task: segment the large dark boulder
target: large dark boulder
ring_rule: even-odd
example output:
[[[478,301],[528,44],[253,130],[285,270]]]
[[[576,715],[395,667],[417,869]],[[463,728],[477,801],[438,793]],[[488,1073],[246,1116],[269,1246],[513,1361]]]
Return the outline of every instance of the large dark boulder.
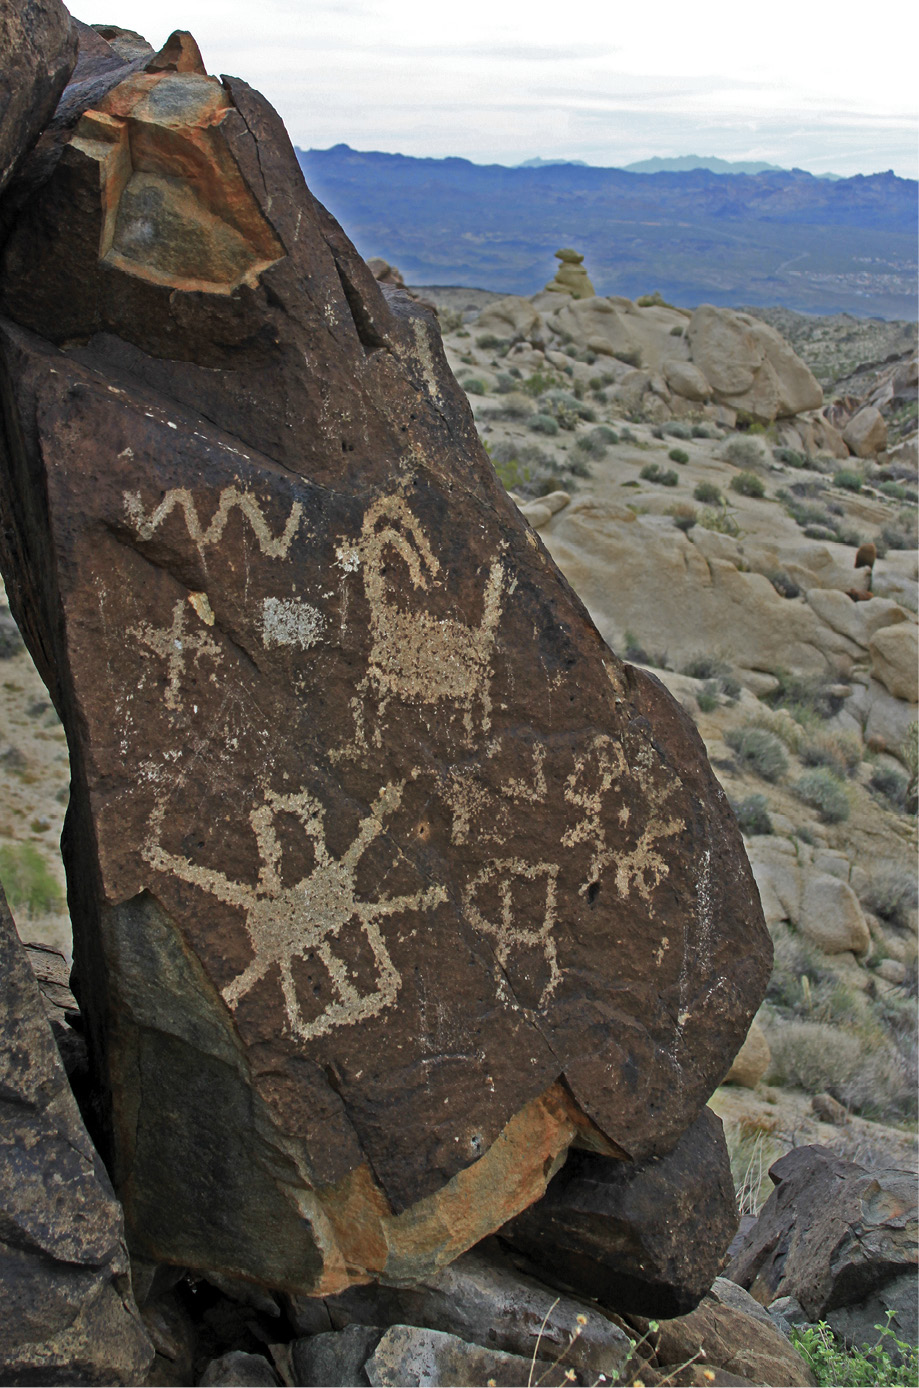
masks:
[[[154,1357],[132,1295],[122,1216],[106,1173],[83,1125],[56,1047],[39,991],[0,887],[0,1384],[133,1384],[141,1382]]]
[[[523,1254],[545,1280],[569,1286],[611,1310],[655,1317],[684,1315],[698,1304],[723,1266],[725,1253],[737,1227],[737,1212],[729,1159],[720,1119],[706,1108],[669,1154],[628,1164],[591,1152],[573,1150],[541,1199],[500,1230],[503,1241]]]
[[[19,162],[36,141],[51,117],[75,64],[77,55],[77,37],[67,10],[60,0],[0,0],[0,194],[5,187]]]
[[[615,658],[492,472],[430,315],[395,290],[384,293],[333,219],[310,195],[278,115],[242,81],[204,76],[191,43],[179,35],[158,55],[99,73],[63,95],[52,157],[29,163],[0,269],[0,384],[4,406],[0,555],[13,609],[69,733],[73,778],[65,842],[79,994],[98,1092],[109,1100],[100,1126],[136,1251],[146,1259],[250,1278],[290,1291],[331,1292],[370,1276],[427,1276],[539,1197],[575,1136],[624,1161],[669,1151],[728,1069],[766,986],[771,949],[737,826],[691,722],[658,682]]]
[[[869,1170],[817,1145],[792,1149],[769,1169],[775,1188],[742,1246],[736,1252],[725,1274],[765,1306],[785,1295],[796,1298],[811,1322],[823,1319],[840,1308],[857,1307],[887,1286],[904,1278],[915,1280],[919,1253],[916,1173],[894,1169]]]

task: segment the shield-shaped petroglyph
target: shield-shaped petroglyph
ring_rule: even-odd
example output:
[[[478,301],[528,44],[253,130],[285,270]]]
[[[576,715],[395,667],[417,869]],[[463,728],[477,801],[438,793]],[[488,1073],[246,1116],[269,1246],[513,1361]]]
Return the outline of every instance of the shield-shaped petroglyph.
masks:
[[[271,970],[277,967],[291,1032],[308,1042],[340,1026],[355,1024],[376,1016],[394,1003],[402,982],[382,934],[379,922],[389,916],[427,911],[446,900],[446,890],[439,884],[406,896],[366,900],[356,897],[355,870],[368,845],[384,831],[384,819],[401,804],[404,782],[383,787],[341,859],[334,859],[327,850],[323,807],[306,791],[286,796],[267,791],[264,800],[249,815],[261,863],[256,886],[236,881],[221,872],[166,851],[160,844],[165,807],[155,813],[145,857],[153,867],[201,889],[244,912],[253,958],[245,970],[222,990],[225,1001],[235,1011],[241,999]],[[288,814],[298,819],[315,857],[312,871],[293,886],[282,885],[282,851],[275,825],[278,814]],[[293,974],[293,961],[317,957],[325,968],[334,995],[317,1015],[305,1016]],[[360,932],[374,960],[370,977],[360,979],[335,950],[336,943],[352,932]]]
[[[360,692],[372,694],[379,719],[392,699],[423,706],[446,704],[460,712],[467,741],[478,731],[486,733],[491,725],[491,661],[505,593],[509,590],[504,564],[497,558],[491,563],[483,588],[480,619],[472,625],[458,617],[437,615],[425,605],[425,597],[441,585],[441,568],[422,527],[401,495],[380,498],[365,513],[360,538],[353,544],[342,543],[338,551],[339,566],[347,573],[360,569],[370,614],[370,649],[366,676]],[[405,606],[393,595],[387,577],[387,550],[402,558],[416,595]],[[353,702],[359,747],[366,742],[360,699]],[[375,745],[382,745],[378,727],[374,734]]]
[[[539,950],[548,969],[548,979],[541,992],[538,1007],[545,1006],[561,979],[552,931],[557,921],[557,891],[558,865],[546,862],[530,863],[518,858],[492,860],[469,882],[464,893],[464,903],[468,919],[476,929],[494,940],[496,960],[504,972],[515,954],[526,949]],[[536,921],[528,908],[515,899],[524,884],[539,884],[542,901],[542,918]]]

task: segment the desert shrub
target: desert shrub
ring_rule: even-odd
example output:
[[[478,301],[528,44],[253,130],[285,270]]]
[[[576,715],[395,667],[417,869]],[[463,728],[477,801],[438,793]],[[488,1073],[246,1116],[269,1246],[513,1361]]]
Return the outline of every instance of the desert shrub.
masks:
[[[909,781],[907,775],[895,768],[885,765],[875,767],[871,775],[869,784],[871,789],[888,801],[892,807],[903,811],[906,806]]]
[[[731,489],[746,497],[761,498],[765,496],[765,486],[761,478],[753,473],[744,471],[737,474],[731,479],[730,485]]]
[[[590,457],[598,459],[604,457],[611,442],[616,440],[616,434],[605,426],[598,426],[576,440],[575,447]]]
[[[915,518],[905,518],[901,515],[895,523],[888,523],[882,526],[880,532],[880,539],[888,550],[908,550],[916,547],[917,542],[915,526]]]
[[[846,695],[830,677],[817,675],[809,676],[796,674],[782,669],[772,671],[778,681],[778,687],[773,693],[763,696],[763,701],[772,707],[786,707],[798,723],[807,721],[807,716],[811,714],[811,720],[832,718],[840,711]]]
[[[795,468],[803,468],[807,466],[807,459],[805,455],[789,447],[779,447],[773,449],[773,456],[775,460]]]
[[[464,391],[468,394],[483,395],[487,393],[488,388],[485,382],[481,378],[473,376],[469,376],[460,382]]]
[[[511,344],[509,339],[502,338],[494,334],[486,333],[476,338],[476,346],[480,349],[497,351],[508,350]]]
[[[674,325],[670,330],[670,336],[677,337],[683,337],[685,329],[679,325]]]
[[[675,526],[685,533],[692,529],[697,524],[698,516],[696,509],[687,503],[678,503],[669,509],[669,513],[673,518]]]
[[[696,702],[701,712],[706,714],[714,711],[721,703],[718,687],[716,681],[707,681],[696,695]]]
[[[793,599],[799,596],[801,592],[800,586],[783,570],[779,569],[771,572],[766,575],[773,587],[779,595],[787,599]]]
[[[681,666],[680,673],[692,678],[701,680],[714,679],[731,674],[732,668],[730,664],[720,656],[708,653],[700,653],[693,656]]]
[[[899,1339],[890,1328],[892,1312],[888,1312],[885,1325],[875,1324],[877,1338],[874,1344],[848,1347],[836,1338],[829,1325],[824,1321],[809,1325],[792,1327],[792,1344],[808,1365],[819,1388],[907,1388],[919,1384],[919,1349]]]
[[[834,474],[833,483],[838,488],[853,492],[860,492],[863,484],[863,480],[861,475],[849,469],[843,469]]]
[[[30,841],[0,843],[0,874],[10,905],[14,910],[21,909],[32,915],[55,912],[63,909],[62,893],[46,859],[37,845]]]
[[[708,426],[699,424],[695,424],[691,426],[690,432],[693,439],[705,439],[707,440],[719,438],[720,436],[717,430],[713,429]]]
[[[504,419],[522,420],[530,417],[534,412],[534,405],[532,399],[521,391],[513,391],[503,395],[502,402],[499,408],[491,412],[490,418],[495,420]]]
[[[732,515],[728,513],[727,508],[723,505],[722,510],[706,509],[702,512],[699,523],[703,528],[732,537],[740,536],[740,529],[739,525]]]
[[[689,455],[685,450],[678,448],[671,448],[668,453],[668,459],[679,464],[685,464],[689,462]]]
[[[725,735],[725,740],[743,763],[764,779],[771,782],[777,781],[788,771],[788,761],[783,747],[778,738],[763,728],[749,725],[741,728],[729,730]]]
[[[739,467],[748,468],[762,466],[764,459],[762,449],[753,439],[741,437],[734,437],[727,442],[721,452],[721,456],[727,461]]]
[[[636,369],[640,368],[642,364],[642,355],[640,349],[627,349],[616,353],[616,359]]]
[[[523,381],[521,388],[534,397],[539,397],[548,390],[559,387],[559,378],[552,374],[537,371]]]
[[[679,480],[678,474],[670,469],[665,471],[656,463],[650,463],[642,467],[639,475],[644,480],[660,485],[671,487],[676,486]]]
[[[540,399],[541,412],[553,415],[562,428],[573,430],[579,421],[595,422],[596,414],[592,407],[577,398],[575,394],[561,390],[552,389],[545,392]]]
[[[504,394],[515,390],[517,385],[513,377],[507,372],[498,372],[495,383],[494,389],[496,394]]]
[[[700,481],[694,489],[693,496],[696,501],[702,504],[714,506],[723,504],[724,498],[719,488],[713,483],[706,481]]]
[[[859,741],[854,735],[842,732],[834,732],[818,731],[801,744],[798,754],[802,762],[809,767],[826,767],[840,777],[854,775],[861,762],[862,749]]]
[[[878,485],[878,489],[885,495],[896,501],[907,501],[915,503],[919,497],[916,489],[894,481],[881,481]]]
[[[662,434],[685,441],[692,437],[692,429],[686,424],[677,420],[673,420],[664,422],[661,427]]]
[[[919,890],[915,874],[893,863],[887,863],[876,868],[861,894],[861,902],[870,912],[893,925],[904,929],[908,927],[911,912],[919,903]]]
[[[847,819],[850,812],[850,803],[845,787],[840,778],[825,768],[820,768],[811,771],[799,778],[794,787],[795,795],[815,810],[823,823],[838,823]]]
[[[766,797],[760,793],[755,793],[739,801],[730,802],[742,833],[748,836],[761,835],[769,835],[773,833],[773,827],[768,811]]]
[[[555,418],[550,415],[537,412],[528,419],[527,426],[531,431],[548,436],[556,436],[559,431],[559,425]]]

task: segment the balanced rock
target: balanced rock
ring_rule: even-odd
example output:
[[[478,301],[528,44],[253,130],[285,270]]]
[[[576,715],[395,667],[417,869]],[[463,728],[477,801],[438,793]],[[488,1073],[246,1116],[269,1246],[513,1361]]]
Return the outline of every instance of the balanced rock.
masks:
[[[903,1275],[915,1279],[919,1253],[917,1249],[917,1206],[915,1174],[898,1170],[868,1170],[818,1146],[794,1148],[771,1167],[769,1173],[775,1187],[758,1220],[728,1268],[726,1276],[746,1289],[764,1306],[783,1296],[795,1296],[811,1321],[818,1321],[837,1308],[856,1305]]]
[[[583,264],[584,256],[569,248],[562,248],[556,252],[555,257],[561,262],[553,279],[545,287],[547,291],[563,293],[575,299],[582,299],[594,296],[595,291]]]
[[[819,409],[823,401],[823,391],[809,369],[777,331],[767,324],[742,313],[703,304],[693,314],[686,332],[693,364],[704,374],[716,401],[765,422],[804,411]]]
[[[650,1316],[678,1316],[697,1306],[723,1265],[724,1255],[737,1228],[737,1213],[728,1153],[720,1120],[706,1108],[669,1154],[627,1165],[588,1151],[572,1151],[543,1198],[501,1230],[501,1237],[549,1280],[557,1279],[612,1310]]]
[[[0,85],[0,194],[8,182],[16,166],[38,138],[51,116],[74,67],[77,55],[77,37],[68,12],[61,0],[29,0],[28,5],[12,0],[0,0],[0,51],[2,55],[3,75]]]
[[[616,659],[495,477],[430,313],[377,282],[335,222],[308,191],[280,118],[244,81],[170,69],[155,55],[144,67],[111,68],[86,91],[69,91],[56,159],[22,169],[31,191],[10,232],[0,265],[0,368],[3,377],[2,562],[12,607],[68,731],[74,779],[64,846],[75,935],[76,988],[86,1022],[107,1154],[138,1256],[317,1295],[378,1276],[405,1281],[430,1274],[539,1198],[576,1136],[627,1162],[672,1149],[727,1069],[764,991],[772,954],[740,836],[692,723],[656,680]]]
[[[132,1384],[142,1382],[154,1354],[133,1300],[121,1212],[105,1170],[86,1132],[61,1062],[40,994],[0,887],[0,1287],[3,1293],[0,1320],[0,1383]]]

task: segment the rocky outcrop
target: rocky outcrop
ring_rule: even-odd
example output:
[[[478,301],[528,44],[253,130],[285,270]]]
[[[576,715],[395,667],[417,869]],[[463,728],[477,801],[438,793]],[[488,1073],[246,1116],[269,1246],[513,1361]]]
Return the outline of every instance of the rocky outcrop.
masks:
[[[528,342],[536,346],[545,346],[545,327],[543,317],[528,299],[515,296],[507,296],[486,306],[476,320],[476,336],[489,335],[514,343]]]
[[[309,194],[277,114],[242,81],[207,77],[192,41],[177,35],[156,55],[91,54],[95,76],[64,93],[52,150],[24,165],[0,272],[4,428],[2,561],[13,609],[67,728],[74,780],[65,843],[75,935],[76,988],[86,1020],[104,1144],[139,1258],[316,1294],[379,1276],[399,1280],[428,1276],[539,1198],[574,1139],[636,1164],[674,1149],[743,1040],[768,976],[770,948],[737,827],[691,723],[655,680],[616,659],[496,480],[428,313],[376,282],[332,217]]]
[[[694,311],[687,330],[692,362],[703,374],[711,387],[715,400],[764,422],[820,408],[823,400],[822,390],[810,371],[779,333],[761,321],[735,311],[704,305]]]
[[[917,1210],[915,1173],[895,1170],[868,1170],[819,1147],[801,1147],[790,1152],[769,1169],[775,1189],[726,1273],[764,1306],[781,1297],[794,1296],[812,1322],[839,1308],[856,1305],[902,1277],[912,1278],[915,1307],[917,1255]]]
[[[18,163],[34,144],[51,117],[76,62],[77,36],[66,8],[59,0],[33,0],[25,6],[10,0],[0,2],[0,46],[4,70],[0,100],[0,195],[8,183]]]
[[[0,1383],[131,1384],[141,1382],[154,1357],[134,1302],[121,1212],[103,1166],[87,1134],[69,1086],[36,983],[0,887],[0,1285],[4,1292],[0,1331]]]
[[[706,1109],[668,1155],[628,1167],[591,1152],[573,1151],[543,1197],[501,1231],[501,1238],[528,1258],[532,1265],[612,1310],[652,1316],[676,1316],[692,1309],[700,1300],[723,1265],[724,1254],[737,1228],[737,1215],[729,1161],[720,1120]]]
[[[735,1058],[725,1079],[725,1083],[752,1089],[759,1083],[769,1068],[771,1057],[768,1041],[762,1027],[754,1020],[740,1050]]]
[[[553,279],[546,286],[546,291],[566,294],[575,299],[582,299],[591,297],[596,293],[583,264],[584,256],[569,248],[562,248],[555,253],[555,257],[559,260],[560,264]]]
[[[874,457],[887,446],[887,425],[880,411],[872,405],[866,405],[857,412],[843,430],[842,438],[853,453],[862,458]]]

